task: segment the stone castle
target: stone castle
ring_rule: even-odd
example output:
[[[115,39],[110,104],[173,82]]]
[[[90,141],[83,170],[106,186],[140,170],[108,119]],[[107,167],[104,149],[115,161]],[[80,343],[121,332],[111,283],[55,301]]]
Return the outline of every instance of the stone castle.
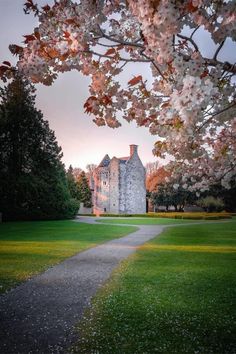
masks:
[[[146,213],[146,198],[145,175],[145,169],[138,155],[137,149],[138,145],[130,145],[130,156],[120,158],[114,157],[111,159],[107,154],[102,160],[98,167],[95,170],[93,176],[93,191],[94,189],[93,198],[93,212],[96,214],[108,213],[121,214],[126,214]]]

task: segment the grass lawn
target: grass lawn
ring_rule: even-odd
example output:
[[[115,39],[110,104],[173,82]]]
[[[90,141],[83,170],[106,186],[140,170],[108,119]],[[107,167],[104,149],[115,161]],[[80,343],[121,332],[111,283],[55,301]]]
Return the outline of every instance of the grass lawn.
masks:
[[[204,220],[191,220],[187,219],[185,220],[179,219],[159,218],[133,218],[135,217],[129,218],[123,218],[123,220],[120,216],[120,218],[113,219],[109,219],[105,218],[96,220],[97,222],[115,224],[139,225],[164,225],[177,224],[194,223],[199,222],[201,223],[206,221]]]
[[[210,353],[219,354],[236,352],[236,313],[236,279],[235,275],[236,257],[236,221],[227,223],[215,224],[193,225],[166,229],[161,236],[144,245],[132,256],[122,263],[114,273],[111,279],[98,293],[93,301],[91,309],[87,311],[83,320],[79,326],[80,338],[78,345],[73,348],[73,352],[82,353],[123,354],[184,353]]]
[[[0,292],[3,292],[37,273],[41,272],[51,266],[81,251],[95,246],[100,243],[108,241],[114,238],[118,238],[136,230],[136,227],[129,227],[102,225],[95,225],[83,224],[71,221],[44,221],[40,222],[36,221],[34,222],[16,222],[0,223]]]

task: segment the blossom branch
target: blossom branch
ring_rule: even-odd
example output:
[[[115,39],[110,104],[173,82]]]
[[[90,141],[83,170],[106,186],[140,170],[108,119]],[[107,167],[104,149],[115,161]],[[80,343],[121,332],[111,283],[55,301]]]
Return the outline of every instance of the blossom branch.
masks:
[[[91,54],[97,56],[101,58],[106,58],[111,59],[113,60],[117,58],[114,55],[113,57],[105,54],[98,53],[94,51],[90,50],[85,50],[80,52],[85,53]],[[143,59],[127,58],[119,57],[118,60],[118,61],[131,62],[145,62],[147,63],[152,61],[150,60]]]
[[[236,159],[234,159],[234,160],[230,162],[230,166],[231,165],[227,171],[222,175],[221,176],[217,181],[218,182],[222,181],[220,180],[222,179],[228,174],[233,171],[234,171],[234,170],[236,166]],[[236,171],[235,174],[236,176]]]
[[[236,73],[236,68],[235,64],[232,64],[226,61],[224,62],[222,62],[213,58],[214,59],[208,58],[202,57],[202,58],[206,65],[215,67],[218,65],[220,65],[222,68],[222,70],[232,73],[234,76]],[[191,58],[190,56],[185,54],[181,53],[182,56],[185,61],[189,61]]]
[[[212,114],[211,115],[199,128],[198,126],[197,132],[198,132],[207,124],[216,116],[222,113],[223,113],[233,107],[236,106],[236,102],[233,102],[232,104],[219,111]]]
[[[126,41],[124,41],[120,39],[115,38],[112,36],[107,35],[99,26],[99,30],[103,38],[108,39],[110,41],[117,43],[121,45],[128,46],[136,47],[138,48],[145,49],[145,46],[136,42]]]

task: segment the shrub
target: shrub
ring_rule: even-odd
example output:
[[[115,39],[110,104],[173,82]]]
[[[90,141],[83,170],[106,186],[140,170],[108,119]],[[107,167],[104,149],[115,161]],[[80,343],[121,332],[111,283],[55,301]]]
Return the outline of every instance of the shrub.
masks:
[[[135,215],[136,214],[119,214],[105,213],[107,214],[102,214],[99,216],[106,217],[131,217]]]
[[[224,208],[224,203],[222,199],[213,197],[214,196],[210,196],[203,198],[199,200],[198,200],[197,204],[201,207],[206,211],[208,212],[212,212],[216,211],[219,212],[223,210]]]
[[[90,214],[86,213],[84,214],[76,214],[79,216],[89,216],[94,217],[97,215],[92,213]]]
[[[211,215],[210,215],[206,212],[188,212],[190,213],[182,212],[167,212],[159,213],[149,212],[151,213],[143,214],[113,214],[111,213],[101,214],[101,217],[130,217],[161,218],[172,218],[177,219],[198,220],[202,220],[212,218],[214,218],[214,220],[231,218],[233,214],[225,212],[217,213],[211,213]]]

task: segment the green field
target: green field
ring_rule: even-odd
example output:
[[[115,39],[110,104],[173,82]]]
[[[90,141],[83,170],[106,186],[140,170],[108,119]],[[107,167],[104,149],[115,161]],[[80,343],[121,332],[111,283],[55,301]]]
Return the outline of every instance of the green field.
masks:
[[[199,222],[200,223],[207,222],[209,221],[201,220],[191,220],[185,219],[187,220],[182,219],[156,218],[133,218],[135,217],[129,218],[123,218],[119,217],[121,218],[111,219],[106,218],[95,220],[98,222],[109,224],[117,224],[138,225],[165,225],[180,224],[184,224],[195,223]]]
[[[78,345],[73,348],[73,352],[79,353],[126,354],[181,353],[210,353],[219,354],[236,352],[236,279],[235,275],[236,263],[236,221],[226,223],[210,224],[173,227],[165,230],[161,236],[144,245],[132,256],[122,263],[114,273],[111,279],[98,293],[95,297],[91,308],[85,315],[84,319],[79,326],[80,338]]]
[[[0,224],[0,292],[3,292],[28,278],[33,275],[40,272],[70,256],[101,243],[123,236],[137,229],[134,227],[129,227],[102,225],[96,225],[82,224],[71,221],[36,221],[34,222],[10,222]]]

